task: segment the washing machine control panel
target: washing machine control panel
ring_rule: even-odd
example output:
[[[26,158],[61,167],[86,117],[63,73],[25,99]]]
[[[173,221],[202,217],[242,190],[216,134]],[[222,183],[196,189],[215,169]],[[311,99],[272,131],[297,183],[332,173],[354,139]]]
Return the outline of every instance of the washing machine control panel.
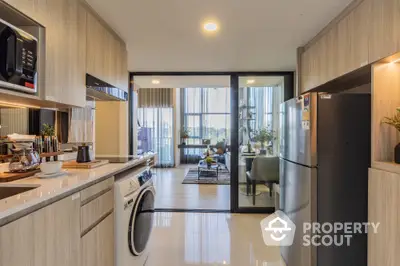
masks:
[[[137,178],[141,187],[143,185],[152,178],[152,175],[151,168],[147,168],[145,171],[140,174]]]

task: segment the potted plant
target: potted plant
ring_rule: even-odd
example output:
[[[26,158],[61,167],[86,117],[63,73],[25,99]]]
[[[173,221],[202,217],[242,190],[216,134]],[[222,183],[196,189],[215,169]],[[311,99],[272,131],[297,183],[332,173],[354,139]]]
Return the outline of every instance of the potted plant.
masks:
[[[274,131],[269,129],[265,127],[258,130],[255,130],[254,135],[254,140],[261,143],[261,149],[260,154],[266,155],[267,153],[267,151],[265,149],[265,143],[269,143],[274,140],[276,139]]]
[[[42,132],[41,130],[42,136],[48,136],[50,137],[55,135],[55,131],[54,126],[50,125],[45,123],[45,124],[42,125]]]
[[[384,120],[383,118],[382,123],[384,123],[394,127],[399,133],[400,131],[400,107],[395,110],[397,111],[396,114],[392,117],[384,117]],[[395,146],[394,153],[394,159],[395,163],[400,164],[400,143],[399,143]]]
[[[181,130],[182,145],[186,145],[186,139],[188,139],[190,135],[188,134],[190,134],[190,130],[185,128]]]

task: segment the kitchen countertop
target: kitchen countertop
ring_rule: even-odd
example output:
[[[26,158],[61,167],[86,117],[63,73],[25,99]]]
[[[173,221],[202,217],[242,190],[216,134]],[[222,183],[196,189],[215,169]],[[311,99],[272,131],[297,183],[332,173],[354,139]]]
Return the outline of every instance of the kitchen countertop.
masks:
[[[150,158],[154,157],[154,155],[147,155],[125,163],[112,163],[93,169],[68,169],[65,176],[52,179],[41,179],[34,177],[27,178],[20,180],[3,184],[0,187],[5,186],[40,186],[34,189],[0,200],[0,226],[4,225],[18,219],[46,206],[104,180],[112,176],[127,170],[145,162]]]

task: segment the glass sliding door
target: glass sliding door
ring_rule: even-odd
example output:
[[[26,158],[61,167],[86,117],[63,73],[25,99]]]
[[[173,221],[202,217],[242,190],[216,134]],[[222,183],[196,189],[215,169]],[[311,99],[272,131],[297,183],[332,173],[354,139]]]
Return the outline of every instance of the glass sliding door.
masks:
[[[279,108],[284,98],[284,76],[238,76],[238,103],[237,107],[238,117],[238,156],[237,160],[238,166],[238,180],[237,184],[238,208],[274,208],[276,197],[275,199],[274,187],[279,184]]]

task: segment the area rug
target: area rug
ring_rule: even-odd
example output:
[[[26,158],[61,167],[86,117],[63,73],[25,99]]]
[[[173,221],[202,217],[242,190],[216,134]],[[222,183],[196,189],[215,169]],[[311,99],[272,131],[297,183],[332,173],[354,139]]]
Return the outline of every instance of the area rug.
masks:
[[[199,180],[198,179],[198,169],[196,168],[191,168],[186,175],[182,183],[183,184],[202,184],[223,185],[230,185],[230,172],[226,169],[220,169],[219,172],[218,177],[218,181],[215,176],[216,175],[205,176],[201,176]]]

